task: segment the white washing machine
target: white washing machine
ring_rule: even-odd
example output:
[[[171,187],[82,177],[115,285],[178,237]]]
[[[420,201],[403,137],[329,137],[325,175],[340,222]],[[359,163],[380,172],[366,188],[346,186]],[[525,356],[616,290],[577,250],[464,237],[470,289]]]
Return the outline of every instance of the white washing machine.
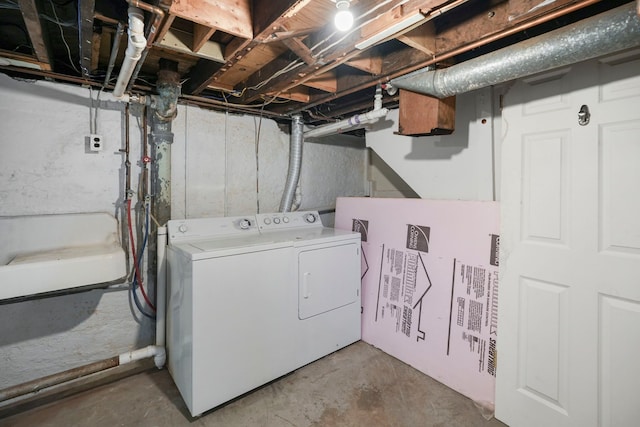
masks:
[[[169,286],[167,306],[167,341],[169,370],[192,415],[196,416],[360,339],[360,234],[323,227],[317,212],[293,212],[229,218],[173,220],[168,223],[169,244],[168,249]]]

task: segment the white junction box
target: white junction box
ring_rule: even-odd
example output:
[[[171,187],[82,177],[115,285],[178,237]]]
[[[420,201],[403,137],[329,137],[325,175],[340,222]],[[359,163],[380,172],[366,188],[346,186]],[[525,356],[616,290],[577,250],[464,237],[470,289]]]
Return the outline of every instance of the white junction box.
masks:
[[[91,134],[86,137],[89,151],[94,152],[98,152],[102,151],[104,147],[103,146],[104,143],[102,135],[95,134]]]
[[[472,399],[489,413],[493,412],[496,368],[499,226],[499,203],[493,202],[404,199],[338,198],[336,211],[335,228],[360,232],[362,237],[362,339]]]
[[[167,306],[167,338],[169,370],[191,414],[196,416],[360,339],[361,334],[360,311],[360,234],[323,227],[317,212],[293,212],[228,218],[173,220],[168,222],[168,252],[169,286]]]

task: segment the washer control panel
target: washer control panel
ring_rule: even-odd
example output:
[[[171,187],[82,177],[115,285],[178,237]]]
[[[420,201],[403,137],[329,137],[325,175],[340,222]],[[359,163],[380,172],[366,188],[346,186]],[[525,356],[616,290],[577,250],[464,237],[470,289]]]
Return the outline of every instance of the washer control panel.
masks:
[[[273,213],[256,215],[257,225],[261,231],[278,230],[296,228],[321,228],[322,224],[319,215],[317,211],[303,211],[301,212]]]
[[[256,218],[252,215],[247,216],[216,218],[207,218],[176,220],[169,221],[167,225],[169,240],[174,242],[184,240],[207,238],[226,238],[236,236],[254,234],[259,234]]]

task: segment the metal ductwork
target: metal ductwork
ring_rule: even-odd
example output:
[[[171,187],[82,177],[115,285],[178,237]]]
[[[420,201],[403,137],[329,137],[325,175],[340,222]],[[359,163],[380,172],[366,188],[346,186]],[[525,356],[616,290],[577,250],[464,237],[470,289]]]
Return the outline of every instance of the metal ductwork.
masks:
[[[288,173],[284,190],[280,205],[280,212],[290,212],[293,204],[296,188],[298,184],[302,162],[303,132],[304,123],[301,115],[296,115],[292,117],[291,129],[289,163]]]
[[[420,70],[391,81],[391,85],[415,92],[443,98],[463,93],[591,59],[640,45],[640,23],[635,4],[630,3],[567,26],[447,68],[434,71]]]

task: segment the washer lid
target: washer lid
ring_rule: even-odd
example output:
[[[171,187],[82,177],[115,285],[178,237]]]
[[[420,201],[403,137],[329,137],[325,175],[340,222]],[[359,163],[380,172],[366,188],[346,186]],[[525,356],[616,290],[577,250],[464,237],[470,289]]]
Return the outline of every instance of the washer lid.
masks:
[[[181,251],[193,260],[204,259],[222,256],[227,256],[259,251],[269,250],[293,246],[293,242],[289,239],[285,239],[272,238],[278,236],[271,236],[251,235],[247,236],[223,239],[218,238],[210,239],[196,239],[188,241],[181,241],[170,245],[173,249]]]

